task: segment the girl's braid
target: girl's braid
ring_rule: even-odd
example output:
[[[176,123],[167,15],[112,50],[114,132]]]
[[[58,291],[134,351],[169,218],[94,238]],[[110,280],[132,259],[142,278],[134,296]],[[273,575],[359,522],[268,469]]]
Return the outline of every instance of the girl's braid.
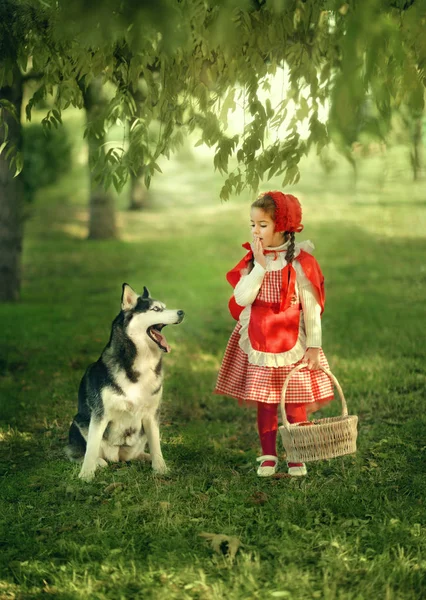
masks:
[[[286,238],[291,240],[287,250],[285,258],[288,264],[292,263],[295,253],[295,233],[293,232],[289,232],[291,233],[286,232]]]

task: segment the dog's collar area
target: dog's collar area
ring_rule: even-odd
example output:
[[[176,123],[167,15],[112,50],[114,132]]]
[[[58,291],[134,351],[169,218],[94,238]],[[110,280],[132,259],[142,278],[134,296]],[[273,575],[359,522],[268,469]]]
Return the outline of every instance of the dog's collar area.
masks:
[[[162,332],[162,329],[166,326],[163,324],[158,324],[151,326],[147,329],[147,333],[149,336],[158,346],[163,352],[170,352],[171,349],[165,337]]]

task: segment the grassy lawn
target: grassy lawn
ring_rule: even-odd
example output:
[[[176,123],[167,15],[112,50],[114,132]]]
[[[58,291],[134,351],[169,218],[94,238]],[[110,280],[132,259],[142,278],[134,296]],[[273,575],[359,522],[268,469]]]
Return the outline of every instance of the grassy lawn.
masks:
[[[323,174],[313,156],[304,166],[301,183],[292,190],[303,202],[306,226],[299,238],[315,240],[317,257],[326,276],[327,292],[323,347],[347,397],[350,412],[360,415],[358,454],[310,465],[308,477],[301,481],[284,478],[260,480],[254,471],[259,451],[254,412],[229,399],[212,395],[216,374],[233,323],[225,308],[230,291],[223,274],[243,256],[240,244],[248,239],[248,195],[223,205],[217,198],[221,183],[206,156],[195,157],[188,152],[162,165],[164,174],[154,180],[148,209],[139,215],[125,211],[126,198],[118,199],[121,240],[109,242],[86,241],[86,174],[80,164],[56,186],[40,192],[28,223],[25,243],[22,302],[17,305],[0,305],[1,332],[0,343],[0,466],[2,475],[0,518],[0,598],[123,599],[298,599],[393,600],[421,599],[426,588],[424,389],[426,380],[424,335],[426,260],[424,184],[411,184],[408,162],[400,150],[361,162],[356,186],[349,167],[341,162],[332,174]],[[66,461],[63,451],[70,422],[75,412],[77,386],[87,365],[97,358],[107,341],[111,322],[118,310],[124,280],[140,291],[145,284],[157,299],[187,312],[182,326],[167,329],[172,353],[165,357],[166,382],[161,417],[164,456],[171,470],[169,477],[153,477],[149,465],[113,465],[99,472],[91,484],[78,481],[78,467]],[[205,533],[227,536],[228,542],[206,537]],[[337,402],[325,414],[338,414]],[[279,189],[279,180],[264,186]]]

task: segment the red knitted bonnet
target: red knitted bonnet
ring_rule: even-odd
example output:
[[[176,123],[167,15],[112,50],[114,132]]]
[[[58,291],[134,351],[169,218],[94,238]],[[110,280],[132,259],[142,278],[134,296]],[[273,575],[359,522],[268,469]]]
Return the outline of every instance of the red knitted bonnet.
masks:
[[[301,232],[304,226],[301,224],[302,216],[302,208],[298,199],[294,196],[290,194],[284,194],[279,191],[268,191],[261,195],[266,196],[271,198],[275,205],[275,232]]]

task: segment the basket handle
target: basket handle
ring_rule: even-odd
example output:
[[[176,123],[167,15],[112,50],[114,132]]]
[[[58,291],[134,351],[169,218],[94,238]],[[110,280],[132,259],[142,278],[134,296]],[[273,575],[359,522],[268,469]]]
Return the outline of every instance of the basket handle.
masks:
[[[292,369],[285,379],[282,390],[281,399],[281,407],[282,421],[283,425],[288,429],[290,424],[287,418],[285,408],[285,396],[289,381],[293,374],[302,369],[308,366],[306,363],[301,363]],[[339,394],[342,406],[342,416],[344,417],[348,415],[347,404],[341,387],[336,377],[328,370],[321,366],[318,368],[323,371],[333,382],[337,389]]]

